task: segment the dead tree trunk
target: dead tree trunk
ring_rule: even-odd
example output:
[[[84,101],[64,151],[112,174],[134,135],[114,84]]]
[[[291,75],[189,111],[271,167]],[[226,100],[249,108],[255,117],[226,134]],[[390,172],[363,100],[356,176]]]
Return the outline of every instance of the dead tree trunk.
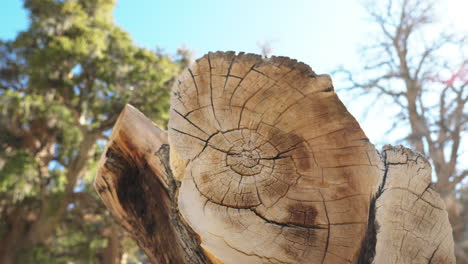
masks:
[[[107,149],[103,155],[95,184],[97,190],[107,207],[145,251],[152,263],[455,263],[451,230],[443,202],[431,186],[431,166],[424,157],[406,148],[386,146],[379,154],[353,117],[339,100],[328,75],[317,75],[305,64],[283,57],[264,59],[257,55],[216,52],[206,55],[184,72],[173,88],[168,134],[157,127],[134,108],[127,106],[115,126]]]

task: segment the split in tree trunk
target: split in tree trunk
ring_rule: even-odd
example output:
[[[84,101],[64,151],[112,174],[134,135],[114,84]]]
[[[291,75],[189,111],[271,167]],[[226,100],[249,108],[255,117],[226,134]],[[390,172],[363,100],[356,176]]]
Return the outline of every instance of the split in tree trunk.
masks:
[[[128,105],[122,113],[114,128],[106,151],[100,161],[98,176],[95,181],[95,187],[105,204],[124,228],[130,233],[137,243],[145,252],[152,263],[210,263],[202,252],[199,238],[181,217],[178,209],[176,196],[178,189],[177,183],[173,178],[169,165],[169,150],[166,133],[158,128],[142,114],[132,107]]]
[[[380,155],[367,138],[357,122],[339,100],[328,75],[317,75],[305,64],[283,57],[264,59],[257,55],[216,52],[207,54],[184,72],[173,88],[168,135],[131,106],[127,106],[115,126],[107,149],[102,157],[95,186],[104,202],[118,220],[146,252],[153,263],[412,263],[454,263],[451,229],[442,200],[431,188],[431,167],[425,158],[405,148],[387,146]]]

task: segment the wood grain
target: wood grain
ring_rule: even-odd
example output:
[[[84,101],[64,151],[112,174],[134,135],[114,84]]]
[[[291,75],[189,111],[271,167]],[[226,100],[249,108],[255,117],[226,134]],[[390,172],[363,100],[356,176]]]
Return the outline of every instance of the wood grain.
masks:
[[[177,183],[173,177],[169,167],[169,149],[166,132],[160,129],[136,109],[128,105],[123,111],[114,127],[107,147],[102,156],[94,185],[100,197],[120,224],[130,233],[137,243],[145,252],[149,259],[153,263],[211,263],[200,246],[199,238],[180,216],[176,196],[178,188]]]
[[[275,57],[265,60],[255,54],[209,53],[198,60],[173,88],[169,128],[170,145],[186,165],[179,198],[181,212],[203,240],[203,246],[208,248],[227,263],[237,263],[245,261],[252,263],[276,262],[281,263],[301,263],[313,261],[320,263],[354,263],[358,260],[361,244],[354,242],[364,240],[367,225],[369,204],[382,175],[383,168],[377,152],[354,119],[339,100],[328,75],[317,75],[305,64],[283,57]]]
[[[443,201],[431,186],[431,166],[424,157],[406,148],[386,146],[380,154],[369,141],[357,122],[337,97],[329,75],[317,75],[307,65],[285,57],[262,58],[258,55],[229,52],[208,53],[183,72],[172,89],[169,129],[167,134],[131,106],[126,107],[114,128],[107,148],[101,159],[95,187],[107,207],[144,250],[152,263],[374,263],[455,263],[452,232]]]

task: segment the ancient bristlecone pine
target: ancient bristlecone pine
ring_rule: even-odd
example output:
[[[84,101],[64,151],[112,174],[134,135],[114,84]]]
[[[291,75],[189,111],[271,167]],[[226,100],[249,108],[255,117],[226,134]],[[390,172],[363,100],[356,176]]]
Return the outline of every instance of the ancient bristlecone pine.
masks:
[[[175,82],[172,92],[168,136],[132,107],[128,106],[115,126],[108,148],[103,156],[95,185],[104,202],[147,254],[153,263],[454,263],[452,232],[442,200],[431,188],[431,167],[424,157],[405,148],[386,146],[380,155],[369,141],[357,122],[338,98],[328,75],[317,75],[306,65],[285,57],[262,59],[259,55],[216,52],[203,56]]]

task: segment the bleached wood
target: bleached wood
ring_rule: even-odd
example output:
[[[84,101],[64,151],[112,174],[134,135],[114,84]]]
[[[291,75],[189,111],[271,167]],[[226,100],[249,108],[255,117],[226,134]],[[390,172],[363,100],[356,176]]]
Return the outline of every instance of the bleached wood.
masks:
[[[327,75],[316,75],[308,66],[288,58],[276,57],[265,60],[256,55],[217,52],[206,55],[185,72],[172,91],[169,138],[171,146],[177,157],[179,173],[184,173],[179,199],[181,212],[191,225],[202,237],[204,246],[227,263],[262,263],[266,261],[285,263],[356,263],[360,257],[368,228],[369,208],[383,177],[384,165],[375,149],[353,118],[339,100]]]
[[[316,74],[305,64],[283,57],[264,59],[257,55],[216,52],[207,54],[182,74],[172,90],[168,148],[166,134],[129,106],[115,126],[108,148],[112,155],[103,155],[95,186],[108,207],[145,250],[154,263],[454,263],[452,234],[443,202],[430,186],[430,165],[424,158],[405,148],[387,146],[380,155],[367,138],[357,122],[338,99],[329,76]],[[127,170],[121,168],[132,168],[133,184],[117,184]],[[159,220],[150,234],[145,226],[150,219],[148,213]],[[112,162],[113,155],[124,157],[123,167]],[[118,194],[123,192],[142,193],[140,199]],[[175,242],[175,251],[167,250],[168,241]],[[146,208],[142,215],[128,208]],[[196,261],[186,261],[193,253]],[[151,183],[150,179],[157,179],[157,184]],[[165,210],[158,209],[159,202]]]
[[[379,227],[378,230],[375,263],[455,263],[454,257],[454,244],[450,225],[444,203],[438,194],[432,189],[430,164],[425,157],[406,148],[386,146],[382,152],[385,159],[385,178],[376,203],[376,217],[375,221]]]
[[[107,146],[100,160],[99,167],[94,185],[100,197],[118,222],[130,233],[137,243],[145,252],[152,263],[211,263],[205,255],[200,245],[199,238],[179,215],[176,196],[178,188],[169,167],[169,149],[166,132],[156,126],[140,112],[128,104],[121,114],[114,127]]]

